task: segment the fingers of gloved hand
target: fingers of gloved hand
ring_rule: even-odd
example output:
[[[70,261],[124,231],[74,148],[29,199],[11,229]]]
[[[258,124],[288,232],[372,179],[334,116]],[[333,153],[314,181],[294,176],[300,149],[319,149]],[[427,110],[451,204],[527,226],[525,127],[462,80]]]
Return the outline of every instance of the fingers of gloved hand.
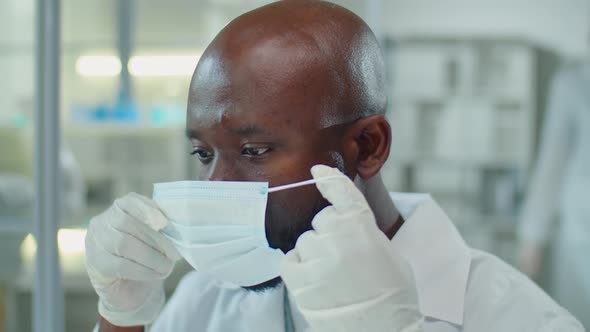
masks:
[[[377,229],[378,229],[372,210],[368,207],[359,207],[359,209],[355,211],[350,211],[343,213],[338,212],[334,206],[327,206],[315,215],[312,221],[312,226],[315,231],[320,234],[326,234],[340,231],[345,225],[349,225],[354,228],[356,224],[363,224],[365,223]]]
[[[91,232],[87,233],[85,242],[86,246],[86,263],[90,278],[94,277],[104,279],[125,279],[141,281],[146,281],[162,279],[166,278],[172,270],[173,262],[167,259],[164,265],[155,269],[138,262],[130,258],[118,256],[104,249]]]
[[[100,217],[100,218],[105,220],[113,228],[121,232],[129,235],[138,239],[170,259],[175,261],[180,259],[181,257],[170,240],[166,238],[163,234],[154,230],[137,218],[129,214],[125,211],[121,209],[119,205],[115,204]]]
[[[95,244],[100,247],[105,251],[113,255],[136,262],[161,274],[166,274],[170,272],[174,264],[174,260],[167,257],[159,250],[134,236],[114,228],[108,223],[99,223],[91,222],[86,236],[92,238]]]
[[[328,255],[332,248],[326,248],[326,242],[323,235],[318,234],[315,230],[310,230],[300,235],[297,240],[295,248],[297,249],[298,255],[301,262],[306,262],[318,259]]]
[[[392,263],[390,242],[383,232],[373,223],[348,223],[344,222],[334,231],[322,233],[315,231],[310,231],[308,235],[302,234],[296,245],[301,261],[305,262],[322,258],[324,259],[339,260],[349,262],[354,262],[357,266],[366,265],[378,258],[384,263]],[[364,262],[367,258],[371,262]]]
[[[350,232],[343,237],[339,234],[320,235],[313,231],[308,231],[301,235],[297,241],[295,248],[288,253],[283,260],[282,264],[285,277],[292,280],[285,281],[297,287],[311,283],[316,283],[325,279],[330,280],[332,274],[338,273],[338,266],[342,261],[342,255],[350,255],[347,251],[352,246],[343,244],[351,240]]]
[[[160,210],[155,202],[141,195],[134,193],[130,193],[125,196],[116,200],[112,208],[112,217],[108,220],[115,228],[133,235],[163,253],[164,255],[173,260],[179,260],[181,257],[176,250],[171,242],[160,233],[158,231],[164,228],[167,224],[168,220]]]
[[[119,280],[105,287],[96,289],[100,299],[98,306],[100,315],[112,324],[119,326],[136,326],[150,324],[156,319],[165,302],[165,296],[163,286],[163,281],[156,281],[144,282],[124,280]]]
[[[310,261],[315,259],[331,257],[331,258],[350,257],[355,257],[363,252],[378,250],[384,250],[388,243],[387,239],[383,233],[373,224],[369,223],[362,223],[360,224],[347,222],[343,222],[334,230],[328,231],[321,233],[314,230],[302,234],[297,241],[296,245],[302,262]]]
[[[114,205],[116,206],[127,214],[139,221],[145,224],[155,231],[159,231],[166,227],[168,220],[164,214],[159,209],[156,203],[144,196],[132,192],[114,201]]]
[[[337,230],[339,225],[345,223],[344,218],[348,217],[345,215],[339,214],[333,206],[329,205],[320,211],[313,217],[312,222],[312,226],[315,231],[320,234],[323,234],[335,231]]]
[[[300,310],[313,310],[334,309],[333,300],[336,297],[347,296],[345,291],[339,288],[335,289],[334,285],[329,281],[323,281],[316,283],[309,283],[300,287],[292,289],[289,289],[291,295],[295,302],[295,303]],[[342,294],[337,294],[339,292]]]
[[[298,256],[297,249],[293,249],[285,255],[281,263],[280,271],[281,277],[290,291],[294,291],[306,287],[310,285],[317,284],[319,280],[324,280],[324,272],[327,266],[330,262],[323,259],[318,259],[306,262],[301,262]]]
[[[388,242],[385,236],[374,224],[368,223],[361,224],[342,222],[335,231],[329,231],[322,233],[312,230],[306,232],[300,235],[296,242],[296,246],[298,258],[303,263],[315,260],[327,258],[333,259],[347,255],[359,251],[370,250],[379,244],[379,250],[388,244]],[[342,216],[338,215],[339,219]]]
[[[364,196],[349,178],[337,169],[322,165],[316,165],[311,168],[312,177],[317,180],[316,185],[322,196],[332,204],[339,213],[346,213],[350,211],[355,211],[362,207],[368,206],[368,205]],[[338,176],[333,178],[322,180],[321,179],[330,176]]]
[[[148,282],[142,281],[136,281],[120,280],[113,283],[108,287],[96,292],[104,299],[109,299],[109,301],[103,301],[104,308],[121,313],[127,313],[134,312],[144,305],[153,306],[158,302],[160,302],[160,298],[164,297],[163,282],[161,281],[152,281]]]

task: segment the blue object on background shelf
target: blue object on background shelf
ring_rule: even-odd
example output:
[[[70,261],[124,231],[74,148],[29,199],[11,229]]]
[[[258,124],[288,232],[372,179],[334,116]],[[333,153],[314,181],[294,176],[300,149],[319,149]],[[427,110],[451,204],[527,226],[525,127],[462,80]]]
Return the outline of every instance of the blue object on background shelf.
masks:
[[[114,106],[110,107],[105,103],[101,103],[94,106],[90,106],[74,105],[72,109],[72,114],[74,122],[83,123],[117,123],[138,124],[140,121],[139,107],[134,102],[127,100],[119,100]]]
[[[168,103],[166,104],[157,104],[152,106],[150,110],[150,124],[154,127],[162,127],[184,125],[185,121],[185,113],[181,106],[177,104],[173,103]]]
[[[24,113],[20,112],[14,112],[10,115],[9,122],[11,127],[16,128],[24,128],[29,122],[29,118]]]
[[[120,98],[111,113],[113,121],[121,123],[138,123],[140,119],[138,107],[136,105],[131,99],[124,98]]]

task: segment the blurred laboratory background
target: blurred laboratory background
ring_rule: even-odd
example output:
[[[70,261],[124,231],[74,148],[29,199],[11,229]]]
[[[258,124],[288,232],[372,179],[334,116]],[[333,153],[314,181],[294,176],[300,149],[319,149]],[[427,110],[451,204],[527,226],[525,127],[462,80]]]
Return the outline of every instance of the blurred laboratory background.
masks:
[[[333,0],[363,17],[379,36],[386,59],[390,101],[388,114],[393,130],[393,149],[383,175],[391,191],[431,192],[455,222],[470,246],[492,252],[521,269],[590,327],[590,235],[590,66],[590,2],[583,0]],[[194,178],[196,162],[190,158],[188,142],[184,137],[185,111],[190,76],[203,50],[221,28],[235,16],[272,1],[245,0],[0,0],[0,332],[39,331],[43,315],[34,312],[48,303],[63,303],[65,332],[90,331],[97,320],[97,298],[86,275],[84,265],[84,234],[90,218],[107,208],[114,199],[131,191],[151,195],[153,182]],[[60,191],[62,199],[45,201],[34,169],[52,161],[61,174],[43,193]],[[60,267],[35,263],[38,252],[51,261],[50,239],[56,232]],[[37,224],[47,216],[32,211],[45,207],[60,217],[52,229]],[[45,100],[51,102],[51,91],[55,91],[59,124],[45,114]],[[179,278],[189,269],[181,263],[167,282],[167,291],[172,293]],[[58,68],[51,68],[46,51],[59,50]],[[36,294],[54,283],[55,291]]]

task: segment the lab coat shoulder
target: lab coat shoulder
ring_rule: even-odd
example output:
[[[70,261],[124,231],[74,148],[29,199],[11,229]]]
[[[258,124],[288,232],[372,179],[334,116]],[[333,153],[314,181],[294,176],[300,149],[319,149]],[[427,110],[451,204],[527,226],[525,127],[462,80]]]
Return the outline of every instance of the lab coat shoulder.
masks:
[[[583,332],[584,329],[580,323],[564,309],[552,300],[547,294],[520,272],[493,255],[473,249],[469,280],[467,285],[464,327],[464,331],[546,332],[561,331]]]

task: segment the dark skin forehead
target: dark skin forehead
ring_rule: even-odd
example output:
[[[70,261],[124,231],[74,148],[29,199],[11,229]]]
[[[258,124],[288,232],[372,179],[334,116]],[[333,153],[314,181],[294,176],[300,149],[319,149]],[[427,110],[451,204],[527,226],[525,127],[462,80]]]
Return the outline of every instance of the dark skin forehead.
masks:
[[[378,46],[371,31],[361,19],[344,8],[326,2],[306,0],[285,0],[265,6],[239,17],[226,26],[208,47],[197,67],[191,83],[188,110],[188,126],[190,130],[197,122],[199,127],[209,127],[223,122],[228,126],[249,126],[248,121],[271,128],[278,123],[287,124],[292,128],[307,127],[325,127],[354,120],[364,115],[383,112],[385,107],[382,65]],[[232,123],[238,118],[240,123]]]

